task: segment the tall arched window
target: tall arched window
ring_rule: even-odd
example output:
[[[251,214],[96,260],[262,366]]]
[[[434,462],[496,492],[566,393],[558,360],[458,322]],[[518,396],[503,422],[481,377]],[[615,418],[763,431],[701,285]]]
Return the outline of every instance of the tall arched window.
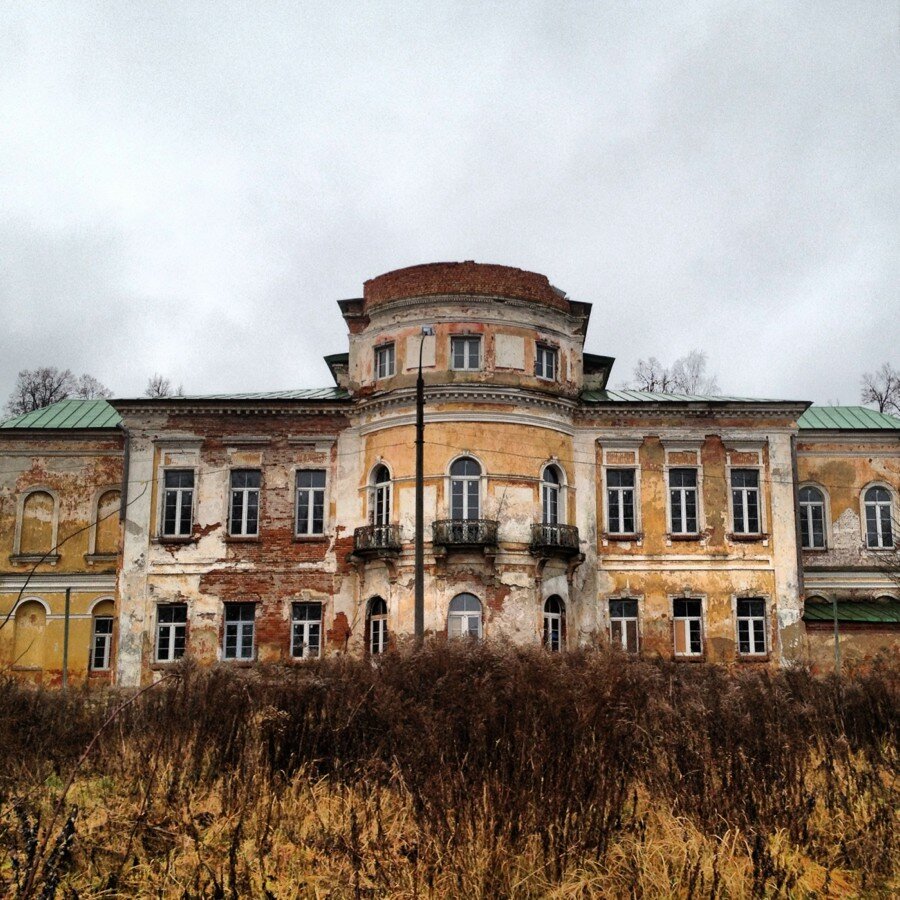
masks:
[[[448,619],[448,637],[452,639],[467,636],[478,639],[482,638],[482,606],[477,597],[469,593],[462,593],[455,596],[450,603]]]
[[[875,549],[883,549],[892,548],[894,544],[892,525],[892,497],[890,491],[882,486],[872,486],[865,492],[864,499],[866,530],[866,543],[868,548]]]
[[[92,627],[89,666],[92,671],[107,671],[111,668],[114,613],[114,604],[112,600],[105,600],[96,604],[92,611]]]
[[[453,520],[476,520],[480,518],[480,488],[481,468],[477,461],[468,457],[463,457],[453,462],[450,471],[451,494],[450,501],[450,515]]]
[[[390,524],[390,486],[391,478],[390,473],[386,466],[378,465],[372,473],[372,482],[370,516],[373,525],[379,526]]]
[[[388,649],[387,606],[383,598],[374,596],[369,602],[368,621],[369,650],[372,655],[381,655]]]
[[[103,493],[98,500],[96,515],[96,529],[94,549],[94,553],[98,555],[115,555],[118,551],[120,492],[116,490],[110,490]]]
[[[48,491],[36,490],[28,494],[23,503],[19,550],[19,554],[38,556],[48,553],[53,549],[55,538],[55,499]]]
[[[38,670],[42,669],[44,664],[44,639],[47,613],[43,604],[35,600],[29,600],[20,604],[16,609],[14,623],[13,664],[14,668]]]
[[[799,492],[800,520],[801,532],[801,546],[805,549],[822,549],[826,548],[825,527],[825,502],[823,492],[816,487],[808,486],[802,488]]]
[[[562,479],[560,471],[555,465],[549,465],[544,469],[542,483],[542,524],[558,525],[563,514],[562,503]]]
[[[552,595],[544,603],[544,620],[543,643],[545,648],[554,652],[558,652],[565,647],[565,603],[558,595]]]

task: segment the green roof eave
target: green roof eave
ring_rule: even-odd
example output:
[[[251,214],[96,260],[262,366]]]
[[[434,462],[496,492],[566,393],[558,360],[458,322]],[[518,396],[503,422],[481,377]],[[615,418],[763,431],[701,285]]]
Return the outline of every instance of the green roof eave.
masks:
[[[67,399],[10,419],[0,423],[0,430],[5,432],[38,431],[62,431],[116,429],[121,423],[121,417],[109,402],[103,399],[82,400],[78,399]]]
[[[801,431],[900,431],[900,418],[861,406],[812,406],[797,420]]]
[[[900,600],[886,599],[873,601],[861,601],[841,600],[836,603],[812,601],[806,603],[803,618],[805,622],[834,622],[836,605],[838,623],[883,624],[900,624]]]

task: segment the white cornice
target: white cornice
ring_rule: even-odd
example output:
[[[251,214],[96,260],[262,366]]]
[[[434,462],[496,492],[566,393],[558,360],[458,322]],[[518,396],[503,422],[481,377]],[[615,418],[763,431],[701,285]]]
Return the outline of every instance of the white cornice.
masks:
[[[88,591],[114,591],[116,586],[116,574],[84,574],[72,573],[68,574],[50,575],[38,574],[30,576],[26,575],[0,575],[0,594],[18,593],[24,588],[23,597],[44,592],[60,592],[70,588],[79,592]]]
[[[562,420],[523,412],[503,412],[485,410],[481,411],[426,412],[424,418],[425,424],[483,423],[494,424],[504,424],[537,427],[572,436],[575,432],[571,425]],[[416,419],[414,411],[399,414],[389,415],[359,426],[355,429],[358,434],[363,436],[391,428],[414,425]]]

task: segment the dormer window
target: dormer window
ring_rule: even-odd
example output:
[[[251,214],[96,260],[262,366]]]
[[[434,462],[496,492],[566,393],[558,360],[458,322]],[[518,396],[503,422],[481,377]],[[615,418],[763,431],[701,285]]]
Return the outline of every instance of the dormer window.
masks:
[[[395,347],[394,343],[386,343],[375,348],[375,375],[376,379],[381,379],[393,376],[395,373]]]
[[[545,344],[538,343],[536,346],[535,359],[535,376],[542,379],[554,381],[557,379],[558,363],[558,353],[557,349]]]
[[[455,370],[479,370],[481,366],[481,338],[476,336],[453,336],[451,340],[451,368]]]

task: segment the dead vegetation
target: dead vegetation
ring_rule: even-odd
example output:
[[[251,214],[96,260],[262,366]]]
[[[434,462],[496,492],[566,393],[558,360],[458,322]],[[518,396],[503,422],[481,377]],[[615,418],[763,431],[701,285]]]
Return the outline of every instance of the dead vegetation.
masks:
[[[195,671],[187,667],[143,695],[47,692],[8,682],[0,690],[0,886],[11,897],[501,897],[590,897],[890,896],[898,886],[898,686],[896,669],[884,667],[837,681],[814,679],[805,672],[729,671],[709,666],[646,662],[595,651],[561,655],[477,646],[434,645],[419,652],[390,653],[377,664],[342,657],[289,669]]]

